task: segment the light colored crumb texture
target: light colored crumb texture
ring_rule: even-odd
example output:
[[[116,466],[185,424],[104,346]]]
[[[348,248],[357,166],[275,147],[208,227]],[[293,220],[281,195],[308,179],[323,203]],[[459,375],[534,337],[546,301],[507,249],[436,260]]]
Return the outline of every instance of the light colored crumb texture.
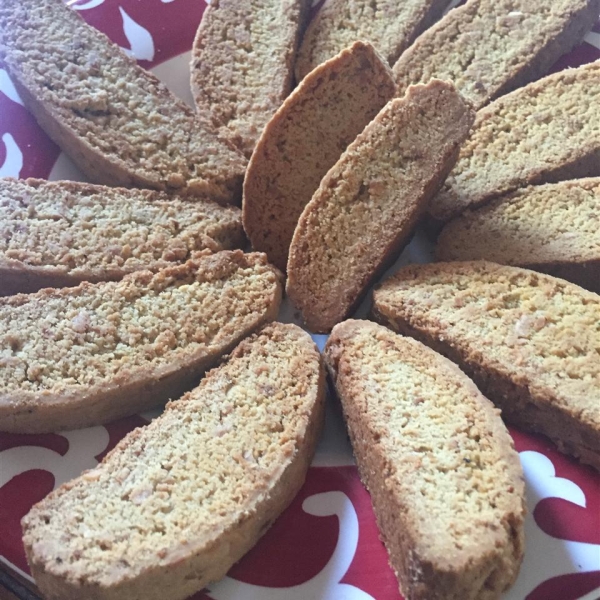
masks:
[[[482,369],[481,378],[491,390],[498,389],[498,397],[490,396],[512,412],[512,419],[519,419],[518,409],[533,401],[539,414],[537,427],[561,442],[561,428],[565,439],[570,438],[573,421],[584,433],[577,436],[576,447],[590,449],[599,465],[600,403],[600,296],[559,279],[515,267],[483,262],[441,263],[404,267],[374,293],[374,309],[380,318],[403,331],[407,329],[460,360],[472,370]],[[563,416],[571,422],[562,429],[560,423],[546,420],[544,411]],[[488,372],[489,381],[483,377]]]
[[[516,578],[523,551],[524,484],[518,457],[497,410],[455,365],[415,340],[404,338],[379,325],[365,321],[347,321],[334,328],[325,352],[346,416],[361,475],[371,494],[382,535],[404,592],[408,597],[478,599],[497,598]]]
[[[499,198],[478,210],[468,211],[446,225],[439,237],[436,252],[439,260],[472,260],[483,259],[499,263],[519,266],[536,265],[571,264],[589,261],[600,261],[600,178],[591,178],[525,188]]]
[[[152,274],[147,271],[132,275],[119,282],[85,283],[76,288],[60,290],[47,290],[0,300],[0,396],[18,395],[23,392],[51,391],[56,394],[74,388],[84,389],[109,383],[116,377],[133,379],[144,371],[149,375],[155,370],[218,347],[266,314],[277,295],[278,278],[260,255],[246,255],[235,251],[220,253]]]
[[[69,139],[67,150],[85,146],[86,157],[80,150],[71,154],[80,167],[97,176],[103,170],[104,184],[133,184],[160,189],[176,190],[195,195],[210,195],[227,200],[240,191],[246,160],[220,140],[208,119],[202,119],[152,76],[141,68],[102,34],[85,23],[76,12],[65,7],[61,0],[4,0],[0,6],[0,56],[17,83],[42,106],[46,116],[62,130],[60,143]],[[112,171],[106,171],[106,161],[111,165]],[[128,177],[121,181],[124,169]]]
[[[429,199],[435,193],[454,164],[460,145],[467,136],[475,114],[450,84],[436,80],[410,89],[405,98],[392,100],[357,138],[327,174],[301,216],[291,244],[288,265],[287,291],[292,302],[300,310],[309,328],[314,331],[326,331],[346,316],[358,302],[363,292],[384,265],[394,258],[408,240]]]
[[[214,0],[206,8],[193,46],[191,80],[195,101],[200,110],[209,110],[224,127],[229,130],[240,149],[249,157],[265,125],[291,91],[294,65],[299,39],[308,11],[307,0],[252,0],[241,2],[237,0]]]
[[[375,293],[376,310],[391,317],[396,313],[420,327],[433,326],[440,334],[444,331],[451,336],[453,343],[486,350],[486,360],[509,372],[517,372],[531,379],[531,385],[552,389],[558,395],[557,401],[567,406],[578,403],[582,411],[600,423],[597,403],[600,392],[600,359],[597,350],[600,346],[600,297],[564,281],[523,269],[482,262],[457,262],[405,267],[395,276],[386,281]]]
[[[24,541],[33,568],[56,582],[54,590],[101,590],[105,598],[150,597],[184,598],[208,584],[217,572],[221,576],[257,538],[250,541],[234,531],[260,519],[266,528],[284,507],[276,503],[278,513],[260,514],[280,485],[291,486],[294,493],[301,486],[311,456],[322,411],[322,384],[318,352],[308,335],[295,326],[275,324],[239,345],[226,364],[210,372],[196,389],[168,407],[154,422],[127,435],[99,466],[58,489],[34,507],[24,521]],[[282,477],[296,461],[304,462],[294,481],[282,482]],[[204,563],[185,564],[204,553]],[[181,580],[168,580],[174,570]],[[232,534],[225,543],[220,541],[225,534]],[[282,490],[289,503],[289,490]]]
[[[600,100],[600,61],[574,69],[567,70],[540,80],[499,99],[479,112],[471,135],[462,147],[459,159],[441,191],[432,201],[429,211],[434,218],[445,221],[457,215],[467,208],[474,208],[497,196],[529,184],[552,182],[574,178],[600,175],[600,121],[597,114],[597,107]]]
[[[470,0],[466,4],[451,11],[440,21],[416,40],[415,44],[403,54],[393,68],[400,95],[411,84],[424,83],[433,77],[453,81],[459,91],[478,108],[486,104],[492,99],[523,85],[544,74],[560,56],[579,43],[598,17],[600,10],[600,0],[555,0],[550,2],[519,0]]]
[[[357,40],[362,40],[371,43],[390,65],[394,64],[401,54],[421,31],[425,30],[433,21],[439,17],[447,4],[447,0],[409,0],[401,3],[396,0],[326,0],[310,24],[303,38],[296,64],[296,75],[298,82],[317,66],[334,56]]]
[[[233,248],[242,244],[244,239],[239,208],[223,207],[209,201],[188,202],[149,190],[130,190],[70,182],[51,183],[40,180],[6,180],[0,180],[0,258],[0,264],[15,261],[31,267],[51,267],[76,279],[98,280],[116,278],[130,272],[146,268],[154,270],[187,260],[193,252],[208,248],[213,251]]]
[[[254,249],[266,252],[271,262],[282,270],[286,269],[289,246],[300,214],[319,186],[321,180],[347,147],[393,96],[394,86],[390,71],[370,45],[358,42],[313,71],[290,95],[265,128],[250,162],[244,185],[243,214],[244,227]]]

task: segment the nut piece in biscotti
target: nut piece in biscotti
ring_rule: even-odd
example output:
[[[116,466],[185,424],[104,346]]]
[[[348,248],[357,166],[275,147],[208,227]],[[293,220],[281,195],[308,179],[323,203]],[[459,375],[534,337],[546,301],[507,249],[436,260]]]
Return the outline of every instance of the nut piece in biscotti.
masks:
[[[307,325],[313,331],[325,332],[351,313],[372,281],[397,255],[410,239],[419,218],[455,163],[460,146],[468,135],[475,113],[450,83],[434,80],[427,84],[410,87],[405,98],[392,100],[356,139],[329,172],[300,217],[291,245],[288,266],[287,292],[294,306],[300,310]]]
[[[35,433],[77,428],[106,422],[150,408],[177,397],[197,384],[201,375],[247,335],[276,317],[281,299],[280,277],[261,254],[244,254],[238,251],[224,251],[190,260],[183,265],[165,268],[156,274],[146,271],[129,275],[119,282],[83,283],[74,288],[52,289],[0,299],[0,432]]]
[[[543,76],[561,55],[569,51],[580,42],[596,21],[600,12],[600,0],[470,0],[465,4],[450,11],[446,16],[420,36],[392,67],[400,96],[410,84],[424,83],[433,78],[452,80],[460,92],[478,108],[494,99]]]
[[[350,320],[335,326],[325,348],[325,360],[340,399],[361,478],[370,493],[380,532],[404,596],[409,600],[495,600],[512,585],[518,574],[524,551],[524,481],[518,455],[496,408],[454,364],[417,341],[400,336],[373,322]]]
[[[519,268],[480,261],[441,263],[407,266],[383,283],[374,295],[374,312],[377,318],[397,331],[416,337],[460,365],[486,395],[501,408],[503,418],[525,429],[542,433],[554,441],[559,449],[600,470],[600,330],[600,296],[560,279]]]
[[[472,133],[462,148],[456,165],[437,196],[431,202],[429,213],[434,220],[444,222],[456,216],[468,208],[475,208],[498,196],[528,185],[555,182],[583,177],[600,176],[600,120],[597,115],[600,101],[600,61],[574,69],[569,69],[547,77],[502,97],[478,112]]]
[[[346,148],[394,95],[394,87],[391,71],[369,44],[356,42],[352,46],[318,67],[305,78],[278,110],[264,130],[249,164],[244,184],[243,213],[244,228],[255,250],[266,252],[270,261],[283,271],[286,267],[290,242],[300,215],[326,173],[335,163]]]
[[[196,389],[168,405],[164,413],[149,425],[133,431],[95,468],[57,489],[39,503],[23,518],[23,539],[33,577],[47,599],[142,600],[182,600],[222,577],[256,542],[289,504],[304,482],[323,422],[324,378],[319,352],[307,333],[294,325],[272,324],[238,346],[223,365],[209,372]]]
[[[200,112],[210,111],[241,150],[250,157],[263,128],[288,95],[292,88],[294,63],[301,33],[308,15],[308,0],[213,0],[206,8],[192,48],[191,81],[194,98]]]
[[[205,196],[224,202],[239,200],[246,161],[230,142],[220,139],[209,118],[198,116],[152,75],[140,67],[104,35],[86,23],[60,0],[3,0],[0,4],[0,56],[25,104],[45,131],[73,160],[82,171],[94,182],[127,187],[144,187],[194,196]]]
[[[467,211],[444,227],[438,239],[436,250],[437,258],[442,261],[486,260],[502,264],[520,266],[543,272],[566,279],[593,291],[600,293],[600,178],[588,178],[538,186],[532,186],[501,196],[482,208],[472,211]]]
[[[403,52],[421,32],[428,28],[442,13],[448,4],[446,0],[419,0],[408,2],[399,2],[395,0],[379,0],[375,3],[364,0],[326,0],[311,22],[302,40],[296,63],[296,79],[299,81],[318,65],[326,61],[357,40],[369,41],[390,65],[394,64]]]
[[[118,280],[129,273],[145,269],[154,271],[188,260],[195,252],[207,249],[214,251],[242,247],[245,238],[242,227],[240,209],[230,206],[221,206],[209,200],[197,199],[190,201],[149,190],[115,188],[69,181],[49,182],[35,179],[21,180],[0,178],[0,295],[35,292],[42,288],[75,286],[84,281]]]

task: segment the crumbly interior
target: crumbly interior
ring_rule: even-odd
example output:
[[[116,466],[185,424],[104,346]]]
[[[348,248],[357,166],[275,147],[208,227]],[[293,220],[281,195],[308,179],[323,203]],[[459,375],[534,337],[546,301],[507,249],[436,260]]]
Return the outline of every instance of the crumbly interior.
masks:
[[[400,91],[405,90],[410,84],[425,83],[433,77],[453,81],[459,91],[479,108],[495,96],[511,74],[524,67],[541,52],[547,51],[546,45],[559,35],[577,13],[588,5],[588,0],[555,0],[551,2],[530,2],[526,0],[476,0],[451,12],[433,29],[425,33],[394,67],[394,72]]]
[[[60,290],[43,290],[35,294],[17,296],[0,301],[0,393],[51,391],[57,393],[80,386],[84,388],[102,383],[115,377],[133,377],[143,369],[148,370],[182,361],[191,354],[205,352],[235,335],[236,331],[249,327],[270,310],[277,295],[277,276],[264,261],[238,251],[221,253],[152,274],[144,271],[117,282],[106,282]]]
[[[197,104],[210,109],[217,119],[233,133],[241,148],[249,157],[265,125],[289,93],[292,85],[292,71],[297,43],[303,24],[305,13],[304,0],[250,0],[242,2],[238,0],[218,0],[207,8],[196,40],[192,65],[192,83]]]
[[[402,269],[397,276],[387,281],[375,294],[375,306],[380,313],[391,320],[399,318],[419,330],[425,330],[436,338],[440,338],[470,354],[479,354],[489,367],[528,383],[531,393],[546,396],[551,393],[555,405],[569,412],[576,412],[580,420],[600,424],[598,401],[600,394],[600,297],[564,281],[530,271],[486,263],[457,263],[423,265]]]
[[[267,253],[271,261],[280,269],[286,269],[289,246],[300,215],[324,176],[347,147],[393,96],[394,88],[390,70],[381,61],[371,47],[358,44],[319,68],[303,81],[285,103],[282,110],[269,124],[253,157],[244,186],[244,224],[254,248]]]
[[[27,518],[25,538],[36,559],[55,575],[110,585],[125,577],[132,577],[148,567],[166,565],[202,548],[239,520],[252,514],[253,506],[265,497],[302,445],[309,419],[318,397],[319,365],[318,353],[306,335],[293,325],[268,327],[257,337],[241,345],[226,364],[210,372],[196,389],[168,407],[164,414],[149,425],[130,434],[105,461],[44,501]]]
[[[71,182],[50,183],[41,181],[0,180],[0,256],[37,267],[51,266],[72,274],[90,275],[92,279],[102,279],[106,273],[126,273],[146,268],[154,270],[187,260],[194,251],[231,249],[241,244],[243,239],[240,210],[233,207],[222,207],[209,201],[188,202],[156,192],[103,187]]]
[[[402,2],[394,0],[373,0],[369,2],[350,0],[331,0],[323,5],[309,26],[303,40],[299,53],[296,68],[300,79],[318,65],[331,58],[357,40],[369,41],[391,66],[427,22],[433,18],[439,16],[447,3],[436,0],[409,0]]]
[[[500,99],[479,112],[471,135],[462,147],[458,162],[445,183],[445,189],[433,199],[429,210],[434,215],[446,219],[501,193],[508,192],[527,184],[552,181],[554,172],[577,159],[597,152],[600,147],[600,122],[597,118],[596,107],[600,99],[600,63],[595,62],[576,69],[565,71],[530,85]]]
[[[498,199],[476,211],[464,213],[445,227],[438,240],[437,254],[441,260],[470,260],[483,259],[504,264],[518,265],[575,262],[600,259],[600,178],[592,178],[528,188]]]
[[[215,194],[234,185],[231,180],[242,177],[245,159],[220,141],[208,119],[195,115],[183,102],[176,99],[165,86],[146,73],[94,28],[86,26],[76,12],[65,8],[60,0],[4,0],[0,6],[0,50],[10,69],[18,71],[26,86],[45,107],[96,151],[159,185],[170,188],[183,188],[194,180],[207,182],[201,191]]]
[[[431,562],[442,570],[471,565],[485,556],[497,544],[498,548],[507,543],[505,531],[509,517],[522,509],[523,484],[519,477],[518,461],[510,439],[497,412],[468,378],[449,362],[412,339],[403,338],[380,326],[365,322],[346,337],[342,332],[338,358],[338,389],[343,389],[343,403],[355,436],[361,436],[360,443],[366,453],[385,457],[382,465],[370,461],[362,467],[372,485],[383,485],[392,499],[388,511],[399,504],[404,512],[403,523],[409,523],[414,551],[421,561]],[[349,323],[360,323],[349,321],[335,329],[332,338]],[[399,537],[388,530],[388,539]],[[372,472],[381,465],[383,472]]]
[[[295,233],[290,252],[288,289],[292,300],[305,307],[307,313],[335,318],[332,325],[344,315],[332,315],[337,310],[348,310],[384,260],[396,249],[399,242],[406,242],[429,197],[433,194],[450,168],[459,146],[467,135],[474,115],[451,85],[437,81],[428,85],[413,88],[405,98],[391,101],[357,139],[329,172],[303,213]]]

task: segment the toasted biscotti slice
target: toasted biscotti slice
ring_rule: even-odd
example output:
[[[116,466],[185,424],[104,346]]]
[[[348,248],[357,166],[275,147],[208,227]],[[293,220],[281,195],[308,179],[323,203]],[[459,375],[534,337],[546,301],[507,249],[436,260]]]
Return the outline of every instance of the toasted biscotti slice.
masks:
[[[232,249],[243,245],[245,238],[242,227],[240,209],[233,207],[225,207],[208,200],[187,201],[155,191],[117,188],[67,181],[51,182],[35,179],[21,180],[0,178],[0,295],[35,292],[44,287],[74,286],[83,281],[117,280],[131,272],[147,269],[155,271],[188,260],[195,251]]]
[[[474,118],[474,112],[450,83],[434,80],[427,84],[410,87],[404,98],[391,101],[357,138],[327,174],[301,216],[291,244],[288,265],[287,293],[311,330],[325,333],[353,310],[372,281],[396,256],[408,241],[420,216],[454,164],[461,144],[467,136]]]
[[[600,231],[598,219],[600,215],[600,178],[588,178],[525,188],[498,198],[487,205],[475,211],[467,211],[444,227],[438,239],[436,250],[437,258],[442,261],[486,260],[502,264],[520,266],[543,272],[569,280],[595,292],[600,292]]]
[[[500,407],[506,420],[526,429],[543,433],[553,440],[561,450],[600,470],[600,356],[597,351],[600,346],[600,297],[566,281],[524,269],[481,261],[413,265],[403,268],[374,293],[374,311],[377,318],[401,333],[410,334],[458,363],[486,395]]]
[[[311,22],[303,37],[296,63],[296,79],[299,81],[318,65],[326,61],[357,40],[369,41],[390,65],[394,64],[402,53],[418,35],[433,23],[441,15],[447,4],[447,0],[418,0],[411,2],[399,2],[392,0],[383,0],[375,3],[364,0],[326,0]]]
[[[195,196],[206,196],[223,201],[239,200],[246,161],[230,142],[220,138],[208,117],[197,115],[152,75],[140,67],[105,36],[86,23],[60,0],[2,0],[0,7],[0,56],[25,104],[45,131],[93,182],[129,187],[145,187]]]
[[[290,242],[299,217],[326,173],[335,163],[346,148],[394,95],[394,86],[390,70],[370,44],[356,42],[349,48],[315,69],[290,95],[265,127],[250,162],[244,183],[243,220],[245,230],[254,248],[267,253],[270,261],[283,271],[286,267]]]
[[[548,2],[537,0],[470,0],[465,4],[451,11],[446,16],[420,36],[400,58],[393,68],[399,94],[403,94],[408,85],[427,82],[431,77],[452,80],[460,92],[479,109],[492,100],[544,75],[560,56],[569,51],[580,42],[596,21],[600,12],[600,0],[555,0]]]
[[[473,131],[461,150],[459,159],[441,191],[432,201],[428,211],[434,220],[445,222],[469,208],[475,208],[496,197],[524,186],[600,175],[600,123],[596,109],[600,100],[600,60],[575,69],[569,69],[547,77],[502,97],[478,112]]]
[[[195,39],[192,51],[191,82],[193,95],[200,111],[211,111],[237,145],[249,159],[264,127],[292,89],[294,63],[299,42],[308,14],[308,0],[214,0],[206,8]]]
[[[76,288],[45,289],[33,294],[22,294],[0,300],[0,431],[34,433],[76,428],[105,422],[141,411],[177,397],[195,385],[202,373],[251,332],[276,317],[281,297],[279,277],[260,254],[243,254],[240,250],[221,252],[153,273],[145,271],[128,275],[121,282],[83,283]]]
[[[524,479],[518,456],[498,410],[454,364],[417,341],[402,337],[379,325],[366,321],[350,320],[335,326],[326,346],[325,360],[341,402],[361,478],[370,493],[380,532],[404,596],[409,600],[496,600],[516,579],[524,552]]]
[[[196,389],[168,405],[166,411],[149,425],[131,432],[98,466],[51,493],[23,519],[23,538],[32,574],[47,599],[144,600],[182,600],[218,579],[255,544],[277,517],[286,508],[303,484],[323,422],[324,378],[319,352],[309,336],[295,325],[272,324],[238,346],[225,364],[209,372]]]

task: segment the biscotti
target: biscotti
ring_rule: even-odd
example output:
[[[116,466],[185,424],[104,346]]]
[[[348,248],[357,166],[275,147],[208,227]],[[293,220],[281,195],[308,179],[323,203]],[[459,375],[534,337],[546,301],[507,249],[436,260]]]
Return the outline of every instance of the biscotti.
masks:
[[[393,68],[400,96],[410,84],[424,83],[433,78],[452,80],[459,91],[479,109],[492,100],[544,75],[560,56],[578,44],[596,21],[600,12],[600,0],[554,0],[550,2],[521,0],[470,0],[465,4],[450,11],[446,16],[420,36],[400,58]]]
[[[454,364],[417,341],[402,337],[379,325],[366,321],[345,321],[333,329],[325,350],[325,360],[341,402],[361,478],[370,493],[380,532],[406,600],[496,600],[516,579],[524,552],[524,479],[518,456],[498,410]]]
[[[399,252],[408,241],[419,218],[455,163],[460,146],[467,136],[474,118],[474,112],[450,83],[434,80],[427,84],[410,87],[405,98],[392,100],[357,138],[327,174],[300,218],[291,243],[287,272],[287,292],[294,306],[300,310],[307,325],[312,331],[326,332],[353,310],[372,281]]]
[[[525,267],[569,280],[595,292],[600,291],[600,178],[588,178],[538,186],[532,186],[500,197],[478,210],[468,211],[445,226],[438,239],[436,250],[437,258],[442,261],[471,260],[482,259],[498,263]]]
[[[435,220],[445,222],[468,208],[475,208],[498,196],[530,184],[548,183],[583,177],[600,176],[600,123],[597,113],[597,107],[600,100],[600,61],[574,69],[569,69],[547,77],[502,97],[478,112],[471,136],[463,146],[457,163],[439,194],[432,201],[428,211]]]
[[[34,433],[76,428],[105,422],[146,409],[177,397],[194,386],[203,372],[244,337],[277,315],[281,294],[280,279],[261,254],[243,254],[240,250],[221,252],[153,273],[145,271],[128,275],[120,282],[84,283],[74,288],[40,290],[35,294],[22,294],[0,300],[0,431]]]
[[[420,0],[408,3],[386,0],[375,3],[364,0],[326,0],[311,22],[302,40],[296,64],[296,79],[299,81],[318,65],[326,61],[358,39],[371,43],[390,65],[394,64],[403,52],[419,34],[432,24],[441,15],[447,4],[447,0]]]
[[[471,376],[482,392],[501,408],[503,418],[525,429],[543,433],[555,442],[560,450],[576,457],[600,470],[600,356],[597,351],[600,346],[600,297],[566,281],[524,269],[480,261],[405,266],[374,293],[374,310],[376,317],[399,332],[412,335],[456,362]]]
[[[23,539],[33,577],[48,600],[182,600],[219,578],[252,547],[295,496],[304,481],[323,421],[324,381],[319,352],[307,334],[294,325],[273,324],[239,345],[224,365],[209,372],[196,389],[168,405],[166,411],[149,425],[133,431],[95,468],[59,488],[37,504],[23,520]]]
[[[239,200],[246,161],[230,142],[220,138],[209,117],[197,115],[152,75],[140,67],[105,36],[86,23],[60,0],[2,0],[0,7],[0,57],[25,104],[46,132],[93,182],[128,187],[145,187],[194,196],[205,196],[225,202]]]
[[[300,36],[308,14],[308,0],[214,0],[206,8],[192,48],[191,81],[194,98],[200,112],[208,110],[231,135],[232,139],[247,157],[251,155],[263,128],[291,91],[294,65]]]
[[[245,237],[242,229],[241,212],[238,208],[221,206],[208,200],[184,201],[160,192],[108,187],[68,181],[48,182],[41,180],[0,179],[0,296],[22,292],[31,293],[45,287],[75,286],[83,281],[117,280],[129,273],[143,269],[156,270],[187,261],[195,251],[232,249],[243,245]]]
[[[370,45],[357,41],[351,47],[315,69],[290,95],[269,122],[262,134],[250,162],[244,183],[243,220],[245,230],[255,250],[266,252],[270,261],[282,270],[286,269],[289,246],[300,214],[318,187],[322,178],[335,163],[346,148],[394,95],[394,86],[390,70]]]

